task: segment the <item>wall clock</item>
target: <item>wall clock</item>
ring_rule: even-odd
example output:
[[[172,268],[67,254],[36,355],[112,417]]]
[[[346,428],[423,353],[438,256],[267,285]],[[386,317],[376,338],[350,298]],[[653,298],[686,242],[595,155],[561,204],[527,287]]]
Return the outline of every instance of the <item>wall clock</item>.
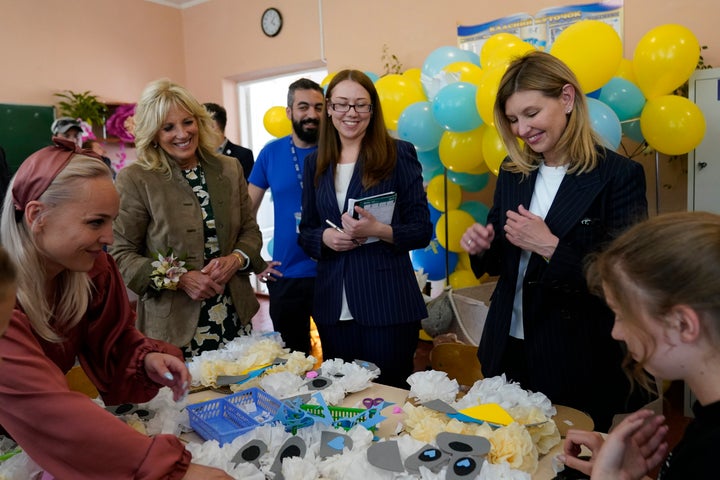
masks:
[[[279,10],[275,8],[267,8],[263,13],[261,17],[261,25],[263,33],[268,36],[271,37],[277,36],[282,28],[283,22],[282,16]]]

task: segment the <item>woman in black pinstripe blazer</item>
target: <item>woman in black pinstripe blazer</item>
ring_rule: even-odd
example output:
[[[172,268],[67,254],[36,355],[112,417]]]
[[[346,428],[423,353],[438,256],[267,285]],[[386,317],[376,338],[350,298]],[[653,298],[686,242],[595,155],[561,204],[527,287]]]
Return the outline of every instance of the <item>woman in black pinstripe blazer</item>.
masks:
[[[381,369],[380,383],[407,389],[406,379],[413,372],[413,358],[417,345],[420,321],[428,315],[408,254],[409,250],[427,247],[433,230],[422,182],[421,167],[412,144],[392,139],[387,133],[377,92],[371,80],[363,73],[356,70],[345,70],[335,75],[327,90],[327,116],[322,123],[317,154],[308,155],[305,162],[299,243],[308,255],[318,261],[313,314],[320,335],[324,358],[359,359],[376,363]],[[382,223],[367,211],[356,207],[357,221],[348,210],[348,197],[357,199],[394,191],[397,199],[390,224]],[[339,227],[339,231],[328,224],[327,220]],[[367,241],[373,236],[379,241]]]
[[[500,171],[487,226],[475,224],[463,234],[462,245],[471,255],[472,269],[478,277],[486,272],[500,276],[492,300],[478,354],[485,376],[504,374],[528,389],[546,394],[553,402],[584,410],[592,416],[598,430],[608,430],[614,414],[636,409],[644,400],[630,398],[631,385],[621,370],[623,355],[620,345],[610,337],[614,316],[602,300],[589,292],[583,276],[583,262],[586,255],[599,249],[629,226],[647,217],[645,175],[641,165],[601,146],[602,141],[592,130],[586,102],[575,76],[565,64],[547,53],[533,52],[511,63],[501,82],[495,105],[495,122],[509,153]]]

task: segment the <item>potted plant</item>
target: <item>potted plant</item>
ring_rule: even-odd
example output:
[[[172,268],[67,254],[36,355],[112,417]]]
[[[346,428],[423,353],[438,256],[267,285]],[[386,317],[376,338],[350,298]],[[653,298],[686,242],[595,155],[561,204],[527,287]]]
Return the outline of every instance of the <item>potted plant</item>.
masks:
[[[104,124],[106,115],[108,110],[107,106],[94,95],[88,91],[77,93],[69,90],[53,95],[65,99],[58,103],[60,115],[82,119],[91,126]]]

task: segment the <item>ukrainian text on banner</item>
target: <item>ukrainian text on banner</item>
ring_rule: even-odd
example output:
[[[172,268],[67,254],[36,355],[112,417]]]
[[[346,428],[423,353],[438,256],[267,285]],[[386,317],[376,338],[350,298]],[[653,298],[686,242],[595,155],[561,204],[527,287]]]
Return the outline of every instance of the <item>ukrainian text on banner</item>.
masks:
[[[479,54],[484,43],[489,37],[499,33],[508,33],[513,34],[540,50],[549,51],[552,44],[558,36],[564,29],[581,20],[598,20],[611,25],[622,39],[623,35],[623,0],[604,0],[599,2],[558,7],[552,7],[541,10],[533,16],[525,13],[516,14],[482,24],[471,26],[457,26],[458,46],[463,49],[472,51]]]

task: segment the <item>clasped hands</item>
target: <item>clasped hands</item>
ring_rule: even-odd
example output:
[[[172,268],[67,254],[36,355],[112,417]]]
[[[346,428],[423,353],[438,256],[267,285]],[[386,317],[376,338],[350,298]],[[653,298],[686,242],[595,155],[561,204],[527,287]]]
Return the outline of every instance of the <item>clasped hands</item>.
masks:
[[[563,445],[563,454],[558,457],[564,464],[588,475],[594,480],[628,480],[641,479],[662,462],[668,453],[668,444],[665,440],[668,428],[662,415],[655,415],[651,410],[640,410],[628,416],[621,422],[604,438],[600,433],[569,429]],[[593,456],[588,460],[583,460],[578,457],[583,446],[590,450]]]
[[[192,299],[198,301],[208,299],[223,293],[225,286],[230,279],[240,269],[240,264],[235,256],[231,255],[224,256],[211,259],[201,270],[191,270],[183,274],[180,278],[178,284],[178,288],[183,290]]]
[[[511,210],[506,211],[507,219],[504,229],[505,235],[508,241],[519,248],[550,258],[554,252],[559,240],[550,230],[542,218],[530,212],[523,205],[519,205],[517,213]],[[490,223],[486,226],[476,223],[468,228],[461,238],[461,247],[470,254],[475,255],[483,252],[489,248],[495,236],[494,226]]]

